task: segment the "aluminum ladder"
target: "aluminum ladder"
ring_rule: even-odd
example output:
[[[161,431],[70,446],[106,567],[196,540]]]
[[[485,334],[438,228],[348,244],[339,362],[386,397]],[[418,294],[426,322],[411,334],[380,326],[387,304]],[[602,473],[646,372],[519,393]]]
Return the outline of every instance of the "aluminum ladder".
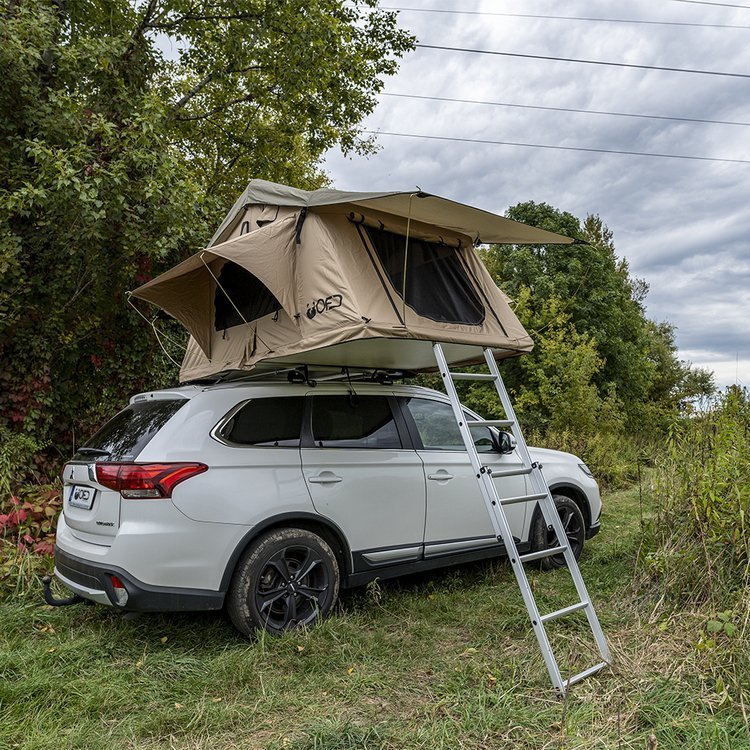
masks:
[[[564,695],[570,686],[596,673],[608,665],[611,659],[605,638],[562,524],[554,501],[544,478],[541,465],[532,461],[491,348],[484,348],[483,352],[490,374],[453,372],[449,369],[441,344],[433,343],[433,350],[440,373],[498,540],[504,544],[527,610],[552,683],[559,694]],[[595,665],[567,679],[563,679],[544,625],[555,619],[567,616],[580,610],[584,611],[602,661]],[[562,553],[578,594],[578,601],[561,609],[541,615],[522,564]],[[546,525],[553,529],[558,541],[558,546],[520,556],[504,510],[510,504],[538,501]],[[516,449],[523,463],[522,468],[496,472],[482,464],[469,428],[478,426],[504,428],[510,428],[516,441]],[[505,420],[466,420],[455,385],[456,380],[488,381],[494,384],[506,416]],[[514,497],[500,498],[494,479],[528,474],[531,486],[531,494]]]

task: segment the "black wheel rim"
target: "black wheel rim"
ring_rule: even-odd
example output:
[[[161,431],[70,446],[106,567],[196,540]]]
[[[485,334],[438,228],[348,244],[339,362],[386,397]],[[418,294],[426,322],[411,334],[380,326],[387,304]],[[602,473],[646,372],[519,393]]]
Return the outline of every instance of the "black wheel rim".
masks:
[[[567,542],[576,559],[579,557],[582,546],[582,536],[583,528],[580,516],[570,507],[563,506],[557,508],[560,519],[567,538]],[[547,542],[548,548],[558,546],[558,541],[557,536],[550,526],[548,529]],[[561,564],[565,562],[563,553],[552,558],[556,563]]]
[[[310,623],[315,620],[323,606],[330,582],[327,568],[321,555],[309,547],[296,545],[287,547],[276,553],[267,560],[257,581],[254,593],[256,607],[266,627],[273,630],[284,630]]]

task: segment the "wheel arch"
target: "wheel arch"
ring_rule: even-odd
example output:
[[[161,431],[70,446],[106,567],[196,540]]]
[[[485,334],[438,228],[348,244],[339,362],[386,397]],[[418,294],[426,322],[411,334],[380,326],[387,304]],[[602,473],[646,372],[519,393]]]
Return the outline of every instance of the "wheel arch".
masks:
[[[567,483],[552,484],[549,488],[552,494],[565,495],[575,502],[584,517],[585,526],[586,530],[590,529],[592,521],[591,515],[591,511],[588,500],[584,492],[579,488]]]
[[[304,512],[292,512],[273,516],[254,526],[243,537],[230,556],[221,580],[220,590],[226,593],[240,557],[259,536],[269,531],[280,528],[301,528],[317,534],[328,543],[335,555],[340,567],[342,581],[346,579],[351,572],[352,567],[350,550],[343,532],[336,524],[321,516]]]

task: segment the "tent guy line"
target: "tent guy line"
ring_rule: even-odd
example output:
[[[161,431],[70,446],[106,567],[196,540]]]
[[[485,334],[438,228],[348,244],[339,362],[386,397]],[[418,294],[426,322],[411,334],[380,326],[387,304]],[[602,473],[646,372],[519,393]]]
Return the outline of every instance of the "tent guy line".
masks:
[[[689,160],[742,164],[750,164],[750,159],[737,159],[714,157],[659,153],[567,146],[491,140],[409,133],[392,132],[380,130],[363,130],[362,133],[380,136],[388,136],[420,139],[507,146],[596,153]]]
[[[731,72],[717,71],[637,64],[607,61],[600,61],[584,59],[498,51],[425,44],[417,43],[414,47],[423,49],[460,52],[467,53],[541,60],[557,61],[593,65],[620,67],[624,68],[693,74],[750,79],[750,74]]]

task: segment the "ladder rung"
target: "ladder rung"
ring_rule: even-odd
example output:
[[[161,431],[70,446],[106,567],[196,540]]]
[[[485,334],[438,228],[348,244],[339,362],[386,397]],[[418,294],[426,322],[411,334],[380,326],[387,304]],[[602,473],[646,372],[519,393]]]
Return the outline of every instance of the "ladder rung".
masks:
[[[467,420],[466,422],[467,426],[472,427],[492,426],[495,427],[511,427],[516,423],[512,420]]]
[[[544,494],[534,494],[500,499],[500,504],[504,506],[525,502],[540,500],[547,497],[546,493]],[[493,471],[492,476],[493,478],[501,475]],[[528,473],[525,469],[523,472]],[[518,473],[522,473],[520,469]]]
[[[542,622],[545,622],[559,618],[580,610],[584,609],[589,606],[589,601],[583,601],[544,615],[540,618]]]
[[[594,666],[577,674],[565,681],[565,688],[569,687],[578,682],[594,674],[608,666],[608,662],[602,662]]]
[[[568,546],[560,546],[551,548],[532,553],[526,554],[519,557],[521,562],[529,562],[558,554],[568,549]]]
[[[513,476],[527,475],[531,473],[533,469],[531,468],[522,468],[518,469],[511,469],[500,471],[492,470],[490,475],[494,478],[510,477]],[[501,501],[501,503],[505,501]]]
[[[449,375],[454,380],[466,380],[489,381],[496,381],[496,376],[492,374],[471,373],[461,372],[450,372]]]

